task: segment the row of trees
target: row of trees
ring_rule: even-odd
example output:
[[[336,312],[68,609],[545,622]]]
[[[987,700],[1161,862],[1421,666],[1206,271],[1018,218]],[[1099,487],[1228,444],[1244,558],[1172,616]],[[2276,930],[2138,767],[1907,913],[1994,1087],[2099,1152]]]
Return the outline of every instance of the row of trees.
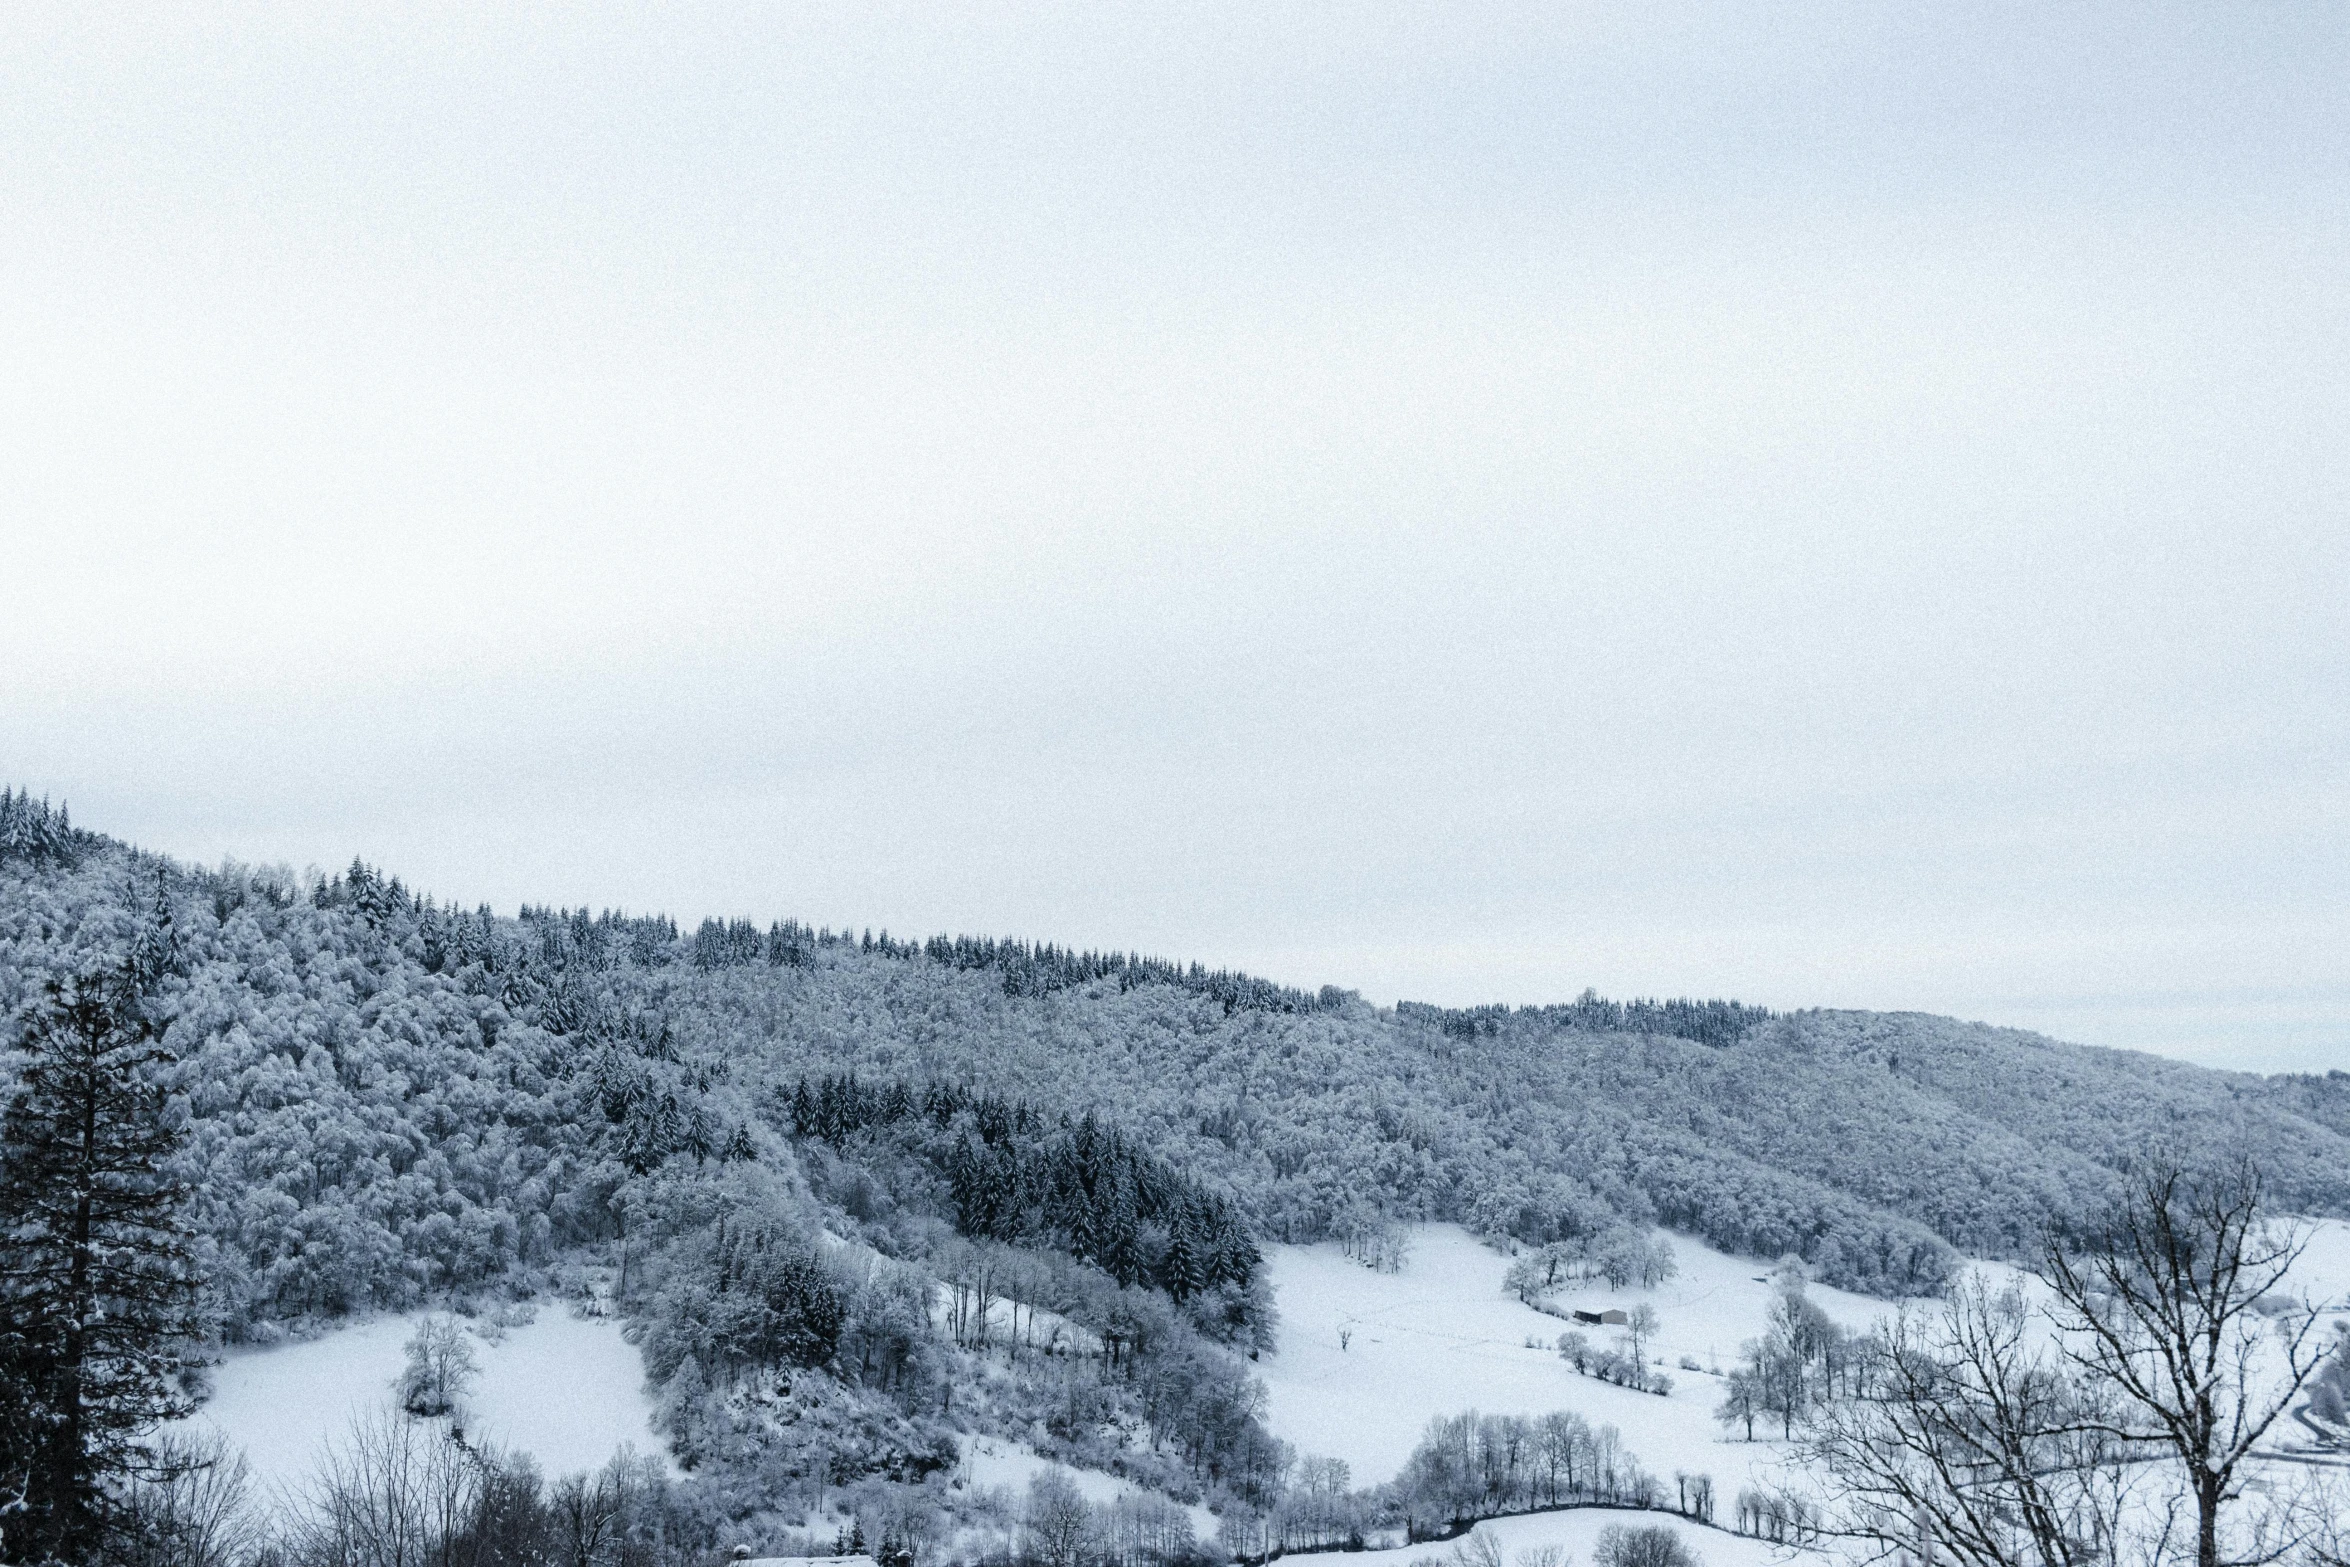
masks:
[[[1466,1413],[1432,1420],[1400,1475],[1386,1485],[1351,1489],[1348,1466],[1340,1460],[1306,1457],[1296,1460],[1278,1501],[1270,1509],[1228,1508],[1220,1538],[1228,1553],[1250,1561],[1289,1552],[1363,1548],[1373,1534],[1400,1528],[1408,1541],[1445,1537],[1489,1517],[1586,1505],[1668,1509],[1699,1522],[1712,1522],[1716,1497],[1710,1476],[1679,1471],[1669,1484],[1644,1471],[1612,1425],[1593,1426],[1577,1413],[1562,1410],[1534,1418]],[[1502,1567],[1486,1536],[1473,1533],[1454,1554],[1459,1567]]]
[[[1467,1413],[1433,1419],[1392,1487],[1408,1536],[1423,1538],[1475,1519],[1544,1508],[1591,1504],[1657,1507],[1666,1495],[1662,1482],[1641,1468],[1613,1425],[1592,1425],[1577,1413],[1561,1410],[1537,1417]]]
[[[553,1567],[701,1567],[715,1556],[716,1528],[667,1478],[658,1460],[622,1453],[598,1471],[546,1481],[527,1458],[466,1442],[442,1424],[413,1419],[386,1409],[362,1417],[323,1453],[321,1467],[303,1492],[281,1499],[256,1495],[242,1460],[213,1443],[163,1448],[167,1464],[122,1486],[118,1506],[124,1523],[99,1555],[59,1556],[59,1563],[106,1563],[110,1567]]]
[[[1089,1502],[1063,1470],[1046,1469],[1032,1477],[1023,1509],[1023,1554],[1030,1567],[1181,1567],[1205,1561],[1188,1510],[1162,1497],[1145,1493],[1123,1494],[1102,1505]]]
[[[1083,951],[1051,944],[987,938],[936,936],[918,946],[903,946],[896,955],[921,957],[960,970],[998,972],[1006,996],[1038,997],[1106,980],[1123,992],[1147,986],[1164,986],[1201,995],[1217,1003],[1227,1015],[1237,1012],[1299,1013],[1336,1008],[1358,998],[1351,992],[1327,986],[1313,993],[1243,973],[1127,953]]]
[[[1576,1372],[1611,1384],[1659,1396],[1669,1395],[1673,1387],[1670,1377],[1651,1367],[1646,1351],[1660,1321],[1652,1306],[1643,1302],[1631,1308],[1613,1346],[1595,1345],[1586,1333],[1572,1330],[1560,1335],[1554,1348]]]
[[[1677,1275],[1678,1266],[1670,1240],[1629,1225],[1612,1225],[1602,1230],[1558,1239],[1526,1252],[1514,1260],[1505,1277],[1505,1286],[1525,1304],[1536,1305],[1567,1284],[1603,1279],[1614,1290],[1636,1282],[1643,1288],[1653,1288]]]
[[[1797,1423],[1816,1407],[1856,1394],[1870,1362],[1860,1343],[1806,1296],[1802,1265],[1793,1258],[1783,1260],[1774,1275],[1776,1289],[1767,1314],[1765,1334],[1743,1345],[1742,1361],[1725,1378],[1725,1397],[1716,1412],[1716,1419],[1753,1441],[1757,1423],[1776,1424],[1782,1439],[1792,1438]]]
[[[775,921],[764,934],[750,921],[706,919],[695,933],[691,957],[698,969],[713,970],[755,965],[805,966],[826,949],[838,948],[901,962],[924,960],[957,970],[996,973],[1006,997],[1040,997],[1085,985],[1106,981],[1122,992],[1155,984],[1204,995],[1227,1011],[1302,1012],[1331,1009],[1358,999],[1353,992],[1327,986],[1315,994],[1243,973],[1127,953],[1101,952],[1007,939],[936,935],[923,941],[902,941],[868,929],[862,934],[807,926],[796,920]]]
[[[1717,1047],[1733,1044],[1773,1017],[1771,1010],[1730,1000],[1678,998],[1611,1001],[1588,988],[1572,1003],[1520,1007],[1488,1006],[1447,1010],[1417,1003],[1404,1003],[1397,1009],[1461,1039],[1489,1038],[1511,1029],[1547,1032],[1568,1029],[1588,1032],[1649,1034],[1682,1038]]]

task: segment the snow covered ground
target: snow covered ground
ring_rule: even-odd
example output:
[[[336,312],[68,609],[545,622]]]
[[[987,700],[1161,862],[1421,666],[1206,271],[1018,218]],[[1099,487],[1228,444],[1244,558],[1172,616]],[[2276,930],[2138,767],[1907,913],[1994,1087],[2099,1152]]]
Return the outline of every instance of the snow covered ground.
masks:
[[[531,1455],[548,1477],[602,1466],[623,1445],[666,1458],[665,1444],[651,1431],[640,1356],[611,1320],[579,1318],[554,1302],[539,1302],[533,1321],[506,1328],[496,1342],[468,1334],[482,1375],[468,1401],[470,1434]],[[347,1433],[354,1418],[389,1401],[418,1315],[366,1319],[313,1339],[231,1352],[214,1371],[215,1392],[185,1427],[218,1430],[245,1453],[255,1483],[265,1494],[302,1488],[314,1470],[322,1445]]]
[[[1123,1496],[1141,1494],[1144,1489],[1125,1479],[1100,1471],[1070,1468],[1044,1458],[1025,1445],[998,1437],[967,1435],[962,1439],[962,1458],[953,1480],[980,1490],[999,1488],[1010,1490],[1015,1500],[1025,1497],[1030,1482],[1037,1473],[1054,1468],[1067,1476],[1088,1502],[1103,1506]],[[1213,1540],[1219,1523],[1214,1515],[1202,1506],[1188,1507],[1196,1534],[1203,1542]]]
[[[2331,1219],[2306,1222],[2309,1229],[2308,1244],[2295,1270],[2294,1282],[2331,1316],[2350,1318],[2350,1222]]]
[[[1534,1415],[1563,1407],[1617,1427],[1639,1462],[1669,1483],[1676,1470],[1712,1475],[1724,1509],[1742,1485],[1775,1472],[1776,1445],[1735,1441],[1713,1421],[1724,1371],[1762,1330],[1772,1291],[1765,1266],[1672,1235],[1680,1274],[1655,1290],[1567,1289],[1557,1304],[1594,1309],[1650,1302],[1662,1321],[1652,1349],[1675,1384],[1669,1397],[1637,1393],[1574,1374],[1550,1346],[1572,1325],[1522,1305],[1502,1287],[1508,1260],[1456,1226],[1418,1227],[1403,1272],[1376,1274],[1327,1246],[1268,1246],[1267,1265],[1282,1320],[1278,1347],[1256,1365],[1269,1393],[1268,1424],[1302,1453],[1344,1459],[1358,1488],[1392,1478],[1433,1416],[1467,1410]],[[472,1342],[481,1370],[468,1427],[489,1440],[530,1454],[549,1476],[599,1467],[624,1444],[665,1458],[665,1446],[652,1432],[640,1358],[610,1319],[580,1319],[556,1302],[538,1302],[534,1319]],[[233,1352],[214,1371],[215,1393],[188,1425],[219,1430],[243,1452],[264,1491],[304,1485],[324,1443],[345,1433],[355,1417],[386,1402],[419,1318],[411,1314],[360,1321],[315,1339]],[[2295,1284],[2350,1321],[2350,1223],[2320,1222]],[[1044,1460],[1017,1442],[967,1439],[959,1479],[1021,1493]],[[1813,1285],[1809,1296],[1838,1321],[1857,1329],[1892,1309],[1888,1303]],[[1734,1550],[1766,1548],[1700,1529],[1695,1542],[1711,1567],[1744,1567]],[[1130,1487],[1108,1474],[1070,1472],[1085,1495],[1104,1502]],[[1518,1541],[1522,1528],[1584,1528],[1582,1523],[1500,1520],[1511,1552],[1553,1540]],[[1408,1553],[1367,1553],[1412,1562],[1445,1548],[1425,1546]],[[1194,1509],[1202,1538],[1213,1537],[1214,1519]],[[1582,1328],[1599,1345],[1609,1344],[1615,1329]]]
[[[1637,1393],[1575,1374],[1552,1348],[1560,1332],[1577,1329],[1604,1348],[1619,1330],[1570,1324],[1521,1304],[1502,1285],[1510,1261],[1455,1225],[1415,1227],[1407,1262],[1399,1274],[1373,1273],[1329,1245],[1267,1247],[1267,1264],[1282,1322],[1277,1349],[1257,1365],[1269,1393],[1268,1424],[1302,1453],[1345,1460],[1355,1486],[1376,1484],[1397,1474],[1432,1416],[1468,1410],[1529,1415],[1565,1408],[1618,1428],[1633,1456],[1668,1483],[1675,1471],[1710,1474],[1724,1509],[1743,1485],[1779,1477],[1777,1443],[1737,1441],[1712,1418],[1742,1342],[1761,1335],[1773,1291],[1766,1264],[1717,1252],[1686,1236],[1668,1233],[1679,1275],[1655,1289],[1608,1290],[1602,1282],[1561,1292],[1556,1304],[1593,1310],[1648,1302],[1662,1322],[1651,1349],[1675,1384],[1668,1397]],[[2350,1321],[2350,1222],[2316,1221],[2293,1287]],[[1813,1284],[1806,1294],[1839,1323],[1858,1330],[1896,1309],[1895,1304]],[[2016,1276],[2011,1266],[1978,1263],[2000,1281]],[[1684,1355],[1703,1369],[1683,1369]]]
[[[1562,1547],[1575,1567],[1589,1567],[1600,1532],[1612,1524],[1633,1528],[1663,1527],[1677,1534],[1705,1567],[1787,1567],[1794,1562],[1816,1567],[1827,1558],[1808,1550],[1775,1547],[1762,1541],[1696,1525],[1668,1514],[1607,1509],[1585,1509],[1490,1520],[1477,1525],[1471,1535],[1491,1538],[1502,1550],[1504,1563],[1517,1567],[1524,1555],[1548,1547]],[[1370,1551],[1293,1554],[1282,1558],[1286,1567],[1454,1567],[1457,1552],[1467,1540]]]
[[[1666,1398],[1619,1388],[1573,1373],[1552,1347],[1562,1332],[1576,1329],[1604,1348],[1617,1330],[1579,1326],[1526,1307],[1502,1287],[1509,1261],[1456,1225],[1416,1227],[1406,1265],[1398,1274],[1375,1273],[1341,1255],[1336,1245],[1269,1247],[1267,1263],[1282,1321],[1278,1348],[1257,1366],[1269,1392],[1269,1426],[1303,1453],[1345,1460],[1357,1487],[1397,1474],[1432,1416],[1468,1410],[1531,1415],[1564,1408],[1617,1427],[1643,1466],[1668,1480],[1675,1470],[1712,1474],[1726,1503],[1757,1465],[1771,1462],[1770,1446],[1728,1441],[1711,1417],[1722,1396],[1719,1375],[1736,1363],[1741,1342],[1761,1335],[1773,1290],[1764,1264],[1723,1254],[1673,1234],[1679,1276],[1653,1289],[1608,1290],[1602,1282],[1561,1292],[1558,1304],[1594,1310],[1649,1302],[1662,1320],[1650,1354],[1663,1357],[1675,1387]],[[1882,1301],[1812,1285],[1808,1295],[1840,1323],[1859,1328],[1891,1309]],[[1677,1364],[1685,1354],[1707,1369],[1692,1373]]]

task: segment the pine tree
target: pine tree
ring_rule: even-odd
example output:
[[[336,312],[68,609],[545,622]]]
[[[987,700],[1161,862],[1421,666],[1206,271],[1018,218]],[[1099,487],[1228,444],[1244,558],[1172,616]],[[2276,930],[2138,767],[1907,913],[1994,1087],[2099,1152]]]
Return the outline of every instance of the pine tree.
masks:
[[[1159,1283],[1174,1300],[1182,1301],[1202,1292],[1208,1283],[1206,1261],[1191,1209],[1186,1207],[1175,1214],[1169,1227],[1168,1244],[1159,1268]]]
[[[170,1170],[182,1136],[169,1119],[159,1074],[173,1062],[146,1009],[156,967],[138,957],[109,972],[52,983],[24,1021],[22,1075],[0,1121],[0,1516],[0,1560],[91,1560],[112,1524],[109,1503],[123,1482],[152,1466],[144,1434],[191,1407],[180,1385],[181,1346],[196,1335],[196,1275],[182,1215],[186,1187]]]

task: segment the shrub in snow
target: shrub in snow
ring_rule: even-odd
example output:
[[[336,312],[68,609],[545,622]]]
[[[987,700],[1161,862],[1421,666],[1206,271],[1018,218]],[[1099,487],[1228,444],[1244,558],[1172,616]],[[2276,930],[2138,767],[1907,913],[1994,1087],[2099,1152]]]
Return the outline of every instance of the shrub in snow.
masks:
[[[1478,1531],[1468,1535],[1455,1546],[1451,1555],[1451,1567],[1505,1567],[1505,1558],[1499,1545],[1490,1533]]]
[[[2337,1341],[2330,1356],[2310,1383],[2306,1413],[2318,1422],[2337,1428],[2350,1427],[2350,1328],[2337,1327]]]
[[[405,1347],[406,1364],[395,1386],[402,1407],[411,1414],[426,1418],[455,1413],[478,1375],[478,1366],[462,1328],[453,1318],[437,1315],[426,1317]]]
[[[1663,1526],[1632,1528],[1611,1524],[1600,1532],[1594,1551],[1594,1567],[1700,1567],[1699,1560],[1674,1530]]]

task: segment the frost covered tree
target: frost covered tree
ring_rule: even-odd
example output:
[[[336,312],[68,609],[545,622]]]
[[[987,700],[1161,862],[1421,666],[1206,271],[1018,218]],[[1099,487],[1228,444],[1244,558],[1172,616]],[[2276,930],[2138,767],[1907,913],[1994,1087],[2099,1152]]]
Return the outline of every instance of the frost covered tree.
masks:
[[[2304,1413],[2309,1418],[2333,1428],[2350,1428],[2350,1327],[2338,1325],[2333,1350],[2309,1385],[2309,1397]]]
[[[1609,1525],[1601,1530],[1594,1547],[1593,1567],[1700,1567],[1699,1560],[1674,1529],[1663,1526],[1633,1528],[1620,1525]]]
[[[0,1516],[0,1555],[9,1561],[90,1559],[119,1520],[116,1503],[128,1481],[155,1468],[155,1455],[144,1439],[160,1421],[187,1412],[181,1347],[198,1333],[196,1272],[183,1221],[185,1188],[172,1169],[183,1139],[160,1077],[174,1060],[161,1043],[148,1005],[158,969],[151,946],[100,973],[54,981],[23,1020],[21,1072],[0,1122]]]
[[[396,1388],[403,1409],[422,1418],[456,1414],[478,1375],[478,1364],[461,1325],[450,1316],[436,1315],[426,1317],[405,1347],[405,1364]]]
[[[1725,1395],[1715,1412],[1716,1421],[1724,1425],[1741,1427],[1746,1441],[1754,1440],[1753,1426],[1757,1416],[1765,1412],[1764,1401],[1756,1371],[1752,1366],[1740,1366],[1732,1370],[1724,1380]]]
[[[1533,1305],[1557,1288],[1565,1263],[1563,1248],[1554,1243],[1516,1257],[1505,1274],[1504,1287],[1524,1304]]]
[[[1092,1509],[1065,1471],[1048,1467],[1032,1476],[1023,1517],[1027,1557],[1040,1567],[1075,1567],[1084,1558],[1093,1526]]]

